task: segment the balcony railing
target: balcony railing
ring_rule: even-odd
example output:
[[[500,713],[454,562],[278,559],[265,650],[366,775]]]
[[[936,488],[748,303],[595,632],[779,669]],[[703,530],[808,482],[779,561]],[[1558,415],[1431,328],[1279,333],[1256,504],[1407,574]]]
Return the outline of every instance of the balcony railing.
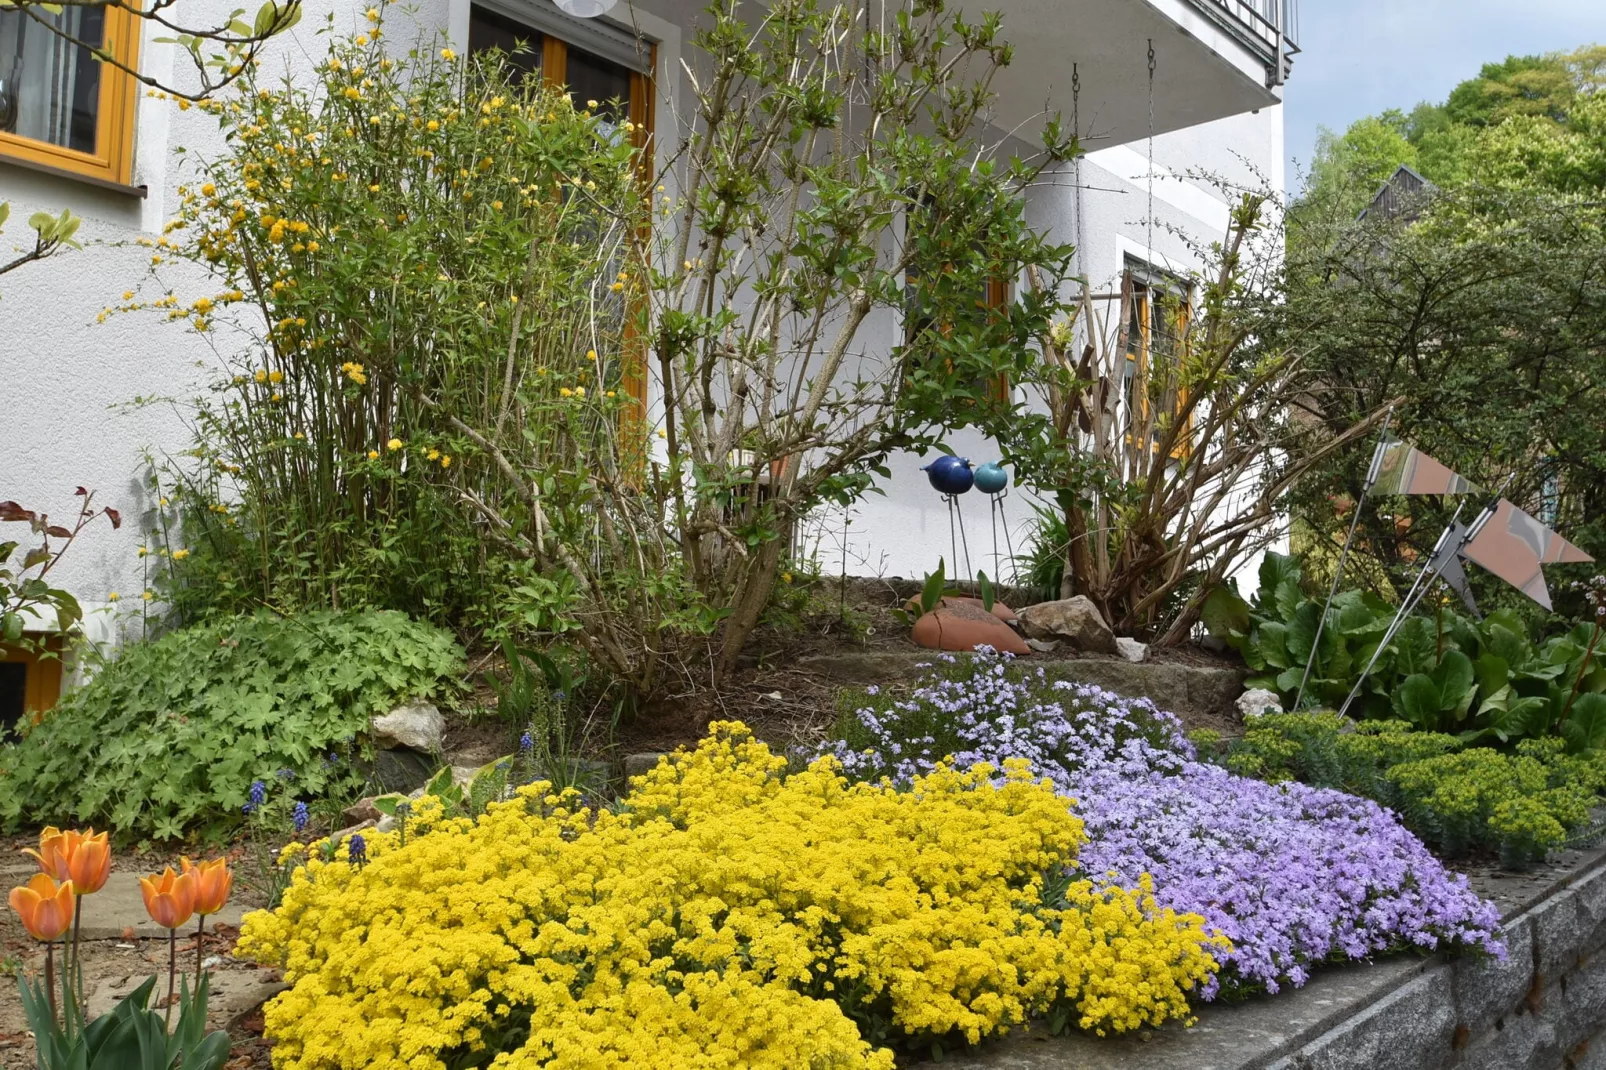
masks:
[[[1292,56],[1298,53],[1298,0],[1190,0],[1193,6],[1241,41],[1267,64],[1267,86],[1282,85],[1291,70]]]

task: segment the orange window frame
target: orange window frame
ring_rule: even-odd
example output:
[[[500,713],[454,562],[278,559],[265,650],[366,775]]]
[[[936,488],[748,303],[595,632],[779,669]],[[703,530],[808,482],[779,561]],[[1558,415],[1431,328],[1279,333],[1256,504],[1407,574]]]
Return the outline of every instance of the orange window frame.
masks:
[[[621,388],[630,402],[621,411],[620,440],[624,445],[620,469],[634,477],[645,471],[648,388],[647,360],[650,331],[644,320],[648,312],[648,300],[638,289],[626,310],[621,349]],[[656,175],[653,156],[656,113],[655,82],[651,74],[631,70],[627,117],[632,125],[631,141],[639,151],[641,188],[650,192]],[[566,85],[569,43],[551,34],[543,33],[541,71],[545,85],[561,88]],[[657,43],[649,43],[649,70],[657,70]],[[651,235],[644,233],[640,237],[644,247]],[[646,281],[638,278],[638,286]]]
[[[40,638],[44,653],[26,646],[0,643],[0,662],[19,663],[25,665],[24,717],[35,723],[60,700],[63,684],[63,660],[65,642],[59,635]]]
[[[1138,423],[1149,423],[1150,403],[1146,380],[1149,372],[1153,331],[1152,315],[1157,289],[1152,283],[1138,280],[1129,270],[1123,282],[1123,333],[1127,332],[1130,320],[1127,307],[1136,312],[1138,331],[1135,351],[1129,339],[1125,348],[1125,359],[1134,364],[1134,388],[1132,403],[1138,407],[1132,415]],[[1184,361],[1188,330],[1193,312],[1191,291],[1184,289],[1177,297],[1178,302],[1177,349],[1173,357],[1179,362]],[[1188,455],[1189,441],[1185,438],[1171,453],[1172,459],[1182,459]],[[1178,386],[1176,407],[1178,411],[1188,403],[1187,388]],[[1193,417],[1190,412],[1186,426],[1191,431]],[[1132,444],[1131,431],[1127,435],[1128,444]]]
[[[96,121],[96,153],[88,153],[0,131],[0,158],[18,160],[24,163],[82,175],[117,185],[128,185],[131,181],[137,81],[132,74],[113,64],[102,62]],[[105,7],[105,49],[122,63],[137,69],[141,25],[140,17],[123,8],[109,4]]]

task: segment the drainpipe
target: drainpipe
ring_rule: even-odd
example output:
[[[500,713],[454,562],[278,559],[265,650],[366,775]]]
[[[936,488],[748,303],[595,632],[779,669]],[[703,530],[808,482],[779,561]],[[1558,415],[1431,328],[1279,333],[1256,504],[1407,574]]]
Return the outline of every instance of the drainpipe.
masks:
[[[1284,28],[1287,0],[1273,0],[1274,16],[1274,27],[1276,39],[1274,65],[1270,82],[1271,86],[1282,86],[1285,82],[1284,72],[1285,66],[1285,39]]]

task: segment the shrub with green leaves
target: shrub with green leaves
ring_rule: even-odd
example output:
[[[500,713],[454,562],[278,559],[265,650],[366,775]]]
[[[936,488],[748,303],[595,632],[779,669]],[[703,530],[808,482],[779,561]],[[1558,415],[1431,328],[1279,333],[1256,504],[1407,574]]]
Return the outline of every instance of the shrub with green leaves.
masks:
[[[365,778],[359,762],[370,717],[408,698],[440,698],[459,687],[464,655],[451,634],[393,612],[313,612],[287,618],[266,613],[193,627],[127,648],[14,743],[0,748],[0,828],[11,830],[23,824],[70,823],[109,826],[118,836],[163,839],[223,832],[239,820],[253,781],[290,780],[298,797],[312,799],[358,788]]]
[[[1412,831],[1447,855],[1459,855],[1478,848],[1498,849],[1507,864],[1522,865],[1542,859],[1547,853],[1584,834],[1606,782],[1606,757],[1598,751],[1569,756],[1565,739],[1553,737],[1520,741],[1513,756],[1487,747],[1470,746],[1454,735],[1415,730],[1403,721],[1351,722],[1333,713],[1303,714],[1268,714],[1250,718],[1245,736],[1227,746],[1216,758],[1233,772],[1272,781],[1292,780],[1369,797],[1396,810]]]

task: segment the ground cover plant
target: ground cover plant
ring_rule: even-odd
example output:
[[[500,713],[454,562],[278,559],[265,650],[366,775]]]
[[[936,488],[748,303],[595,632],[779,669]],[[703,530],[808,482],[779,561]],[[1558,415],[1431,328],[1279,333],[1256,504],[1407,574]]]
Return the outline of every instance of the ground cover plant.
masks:
[[[1100,1032],[1119,1032],[1189,1016],[1189,996],[1212,975],[1227,942],[1205,933],[1202,919],[1158,907],[1142,881],[1127,889],[1094,886],[1072,867],[1085,840],[1081,822],[1020,762],[968,771],[934,766],[907,790],[846,782],[830,758],[785,777],[786,763],[735,723],[716,723],[696,750],[659,763],[617,808],[594,813],[544,783],[527,786],[477,820],[445,817],[426,795],[405,828],[339,848],[315,843],[276,911],[250,914],[243,927],[239,953],[283,967],[291,987],[265,1009],[278,1067],[452,1070],[474,1066],[892,1067],[894,1043],[940,1050],[979,1042],[1038,1014]]]
[[[1206,988],[1207,996],[1302,985],[1314,964],[1399,949],[1466,948],[1502,954],[1496,934],[1498,913],[1468,890],[1464,878],[1450,873],[1391,814],[1370,800],[1296,783],[1270,784],[1197,760],[1176,719],[1145,700],[1129,700],[1092,686],[1046,679],[1040,670],[1013,676],[1006,660],[985,656],[941,659],[913,693],[903,697],[872,688],[847,707],[830,750],[852,778],[907,782],[950,755],[957,765],[1024,758],[1073,804],[1089,835],[1078,859],[1085,870],[1122,885],[1151,873],[1157,903],[1203,916],[1232,942],[1220,976]]]
[[[1511,755],[1483,746],[1470,746],[1457,736],[1416,730],[1403,721],[1351,722],[1331,712],[1266,715],[1249,719],[1245,735],[1222,750],[1218,760],[1229,770],[1275,782],[1291,780],[1366,796],[1394,810],[1411,830],[1445,854],[1460,855],[1479,848],[1497,850],[1508,865],[1526,865],[1569,843],[1592,838],[1598,831],[1591,812],[1606,784],[1606,756],[1599,751],[1568,756],[1562,738],[1523,739]]]
[[[222,833],[237,824],[257,782],[293,783],[295,794],[306,799],[352,791],[365,780],[358,759],[370,717],[405,699],[445,696],[457,686],[463,654],[450,634],[397,613],[314,611],[287,618],[267,613],[192,627],[126,648],[13,743],[0,748],[0,827],[63,821],[94,822],[129,837],[171,839],[193,832]]]

